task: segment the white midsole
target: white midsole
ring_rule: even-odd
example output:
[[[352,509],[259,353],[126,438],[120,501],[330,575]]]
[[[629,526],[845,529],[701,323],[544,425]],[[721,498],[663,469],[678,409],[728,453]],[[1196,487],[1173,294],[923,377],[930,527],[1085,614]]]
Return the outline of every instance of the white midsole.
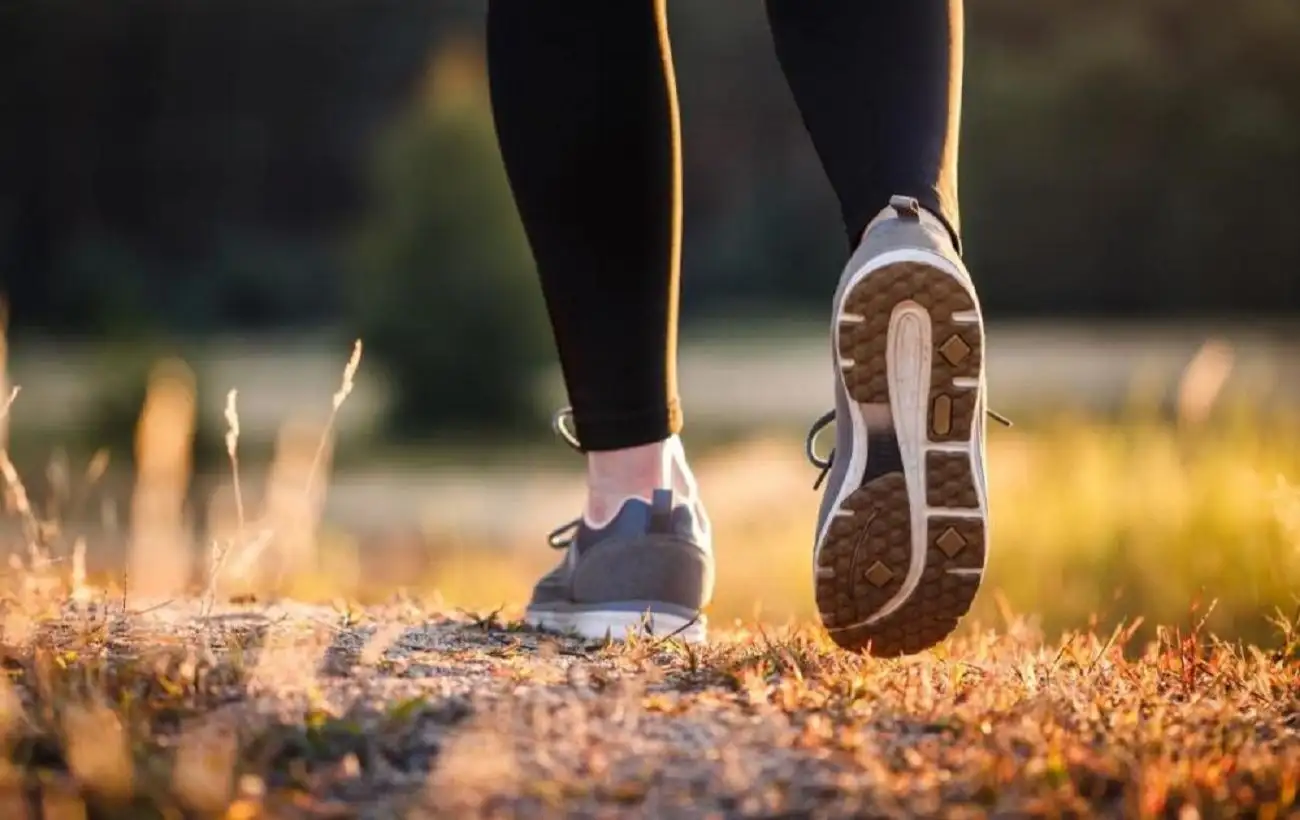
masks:
[[[987,506],[979,439],[980,419],[973,419],[971,436],[967,441],[930,443],[927,427],[932,350],[930,313],[913,302],[905,301],[896,306],[890,322],[886,354],[891,409],[911,505],[911,563],[900,589],[881,609],[859,624],[836,624],[837,629],[872,624],[898,610],[915,591],[923,575],[928,544],[928,518],[949,514],[986,520]],[[979,510],[952,510],[926,507],[925,453],[932,451],[965,454],[970,457]],[[851,276],[836,307],[832,330],[832,351],[836,362],[845,360],[838,346],[840,324],[862,320],[846,310],[847,302],[858,285],[874,271],[899,263],[921,263],[950,275],[965,285],[968,278],[952,261],[940,255],[920,249],[901,249],[876,256]],[[861,406],[850,397],[847,403],[852,439],[849,465],[836,494],[834,505],[820,528],[814,551],[814,573],[819,566],[820,553],[836,516],[852,514],[843,507],[848,498],[859,489],[867,461],[868,433]],[[983,389],[982,380],[961,380],[954,383],[955,389]],[[954,315],[953,319],[975,323],[979,321],[978,303],[975,310]],[[842,367],[838,375],[841,390],[848,391]],[[977,401],[976,412],[982,412],[982,402]]]
[[[575,635],[590,640],[625,640],[631,635],[658,637],[672,636],[688,643],[703,643],[707,637],[707,624],[705,616],[701,615],[693,619],[667,613],[592,610],[573,612],[529,609],[525,614],[525,621],[532,627],[555,632]]]

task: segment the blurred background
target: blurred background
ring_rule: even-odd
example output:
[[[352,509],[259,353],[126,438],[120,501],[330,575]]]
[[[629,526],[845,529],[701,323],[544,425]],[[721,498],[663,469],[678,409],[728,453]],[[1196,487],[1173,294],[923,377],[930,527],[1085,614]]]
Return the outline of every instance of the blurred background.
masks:
[[[9,542],[18,556],[34,541],[55,561],[85,555],[91,571],[145,594],[220,575],[220,589],[366,599],[406,587],[463,606],[521,605],[534,577],[554,561],[543,534],[578,511],[582,462],[549,434],[548,414],[564,400],[528,250],[503,177],[485,89],[482,2],[151,0],[121,3],[11,1],[0,5],[0,270],[6,307],[5,379],[22,388],[7,416]],[[961,187],[968,254],[989,324],[991,402],[1019,424],[991,435],[994,558],[979,615],[994,627],[1009,611],[1033,616],[1052,632],[1105,621],[1194,622],[1218,599],[1208,622],[1222,634],[1267,639],[1275,608],[1295,610],[1300,579],[1300,390],[1300,48],[1300,7],[1292,0],[1240,0],[1229,13],[1205,0],[1056,0],[1046,3],[982,0],[969,4]],[[691,447],[718,531],[721,587],[713,616],[780,620],[814,613],[807,562],[818,496],[801,455],[801,435],[830,399],[824,329],[829,297],[845,255],[835,202],[777,68],[760,2],[670,3],[684,124],[686,213],[681,374]]]

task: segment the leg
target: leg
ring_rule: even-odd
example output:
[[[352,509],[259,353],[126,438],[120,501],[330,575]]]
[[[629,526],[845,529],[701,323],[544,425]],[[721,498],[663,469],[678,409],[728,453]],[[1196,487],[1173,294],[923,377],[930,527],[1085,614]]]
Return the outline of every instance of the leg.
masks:
[[[957,186],[957,167],[963,62],[963,0],[910,0],[896,3],[879,0],[767,0],[768,14],[780,63],[838,199],[852,247],[856,247],[868,223],[897,195],[910,196],[943,221],[956,239],[960,229]]]
[[[839,0],[822,3],[767,0],[781,63],[840,203],[853,252],[835,295],[832,327],[836,436],[815,540],[816,594],[824,625],[841,646],[887,656],[921,651],[948,636],[972,603],[984,570],[987,523],[984,469],[984,387],[982,319],[973,286],[959,254],[956,165],[960,108],[962,17],[960,0],[913,0],[903,3]]]
[[[551,545],[568,550],[564,561],[537,584],[525,615],[534,626],[618,638],[649,614],[651,632],[681,631],[685,639],[701,639],[705,633],[700,611],[711,597],[713,565],[707,523],[677,436],[681,422],[675,375],[677,309],[681,223],[681,170],[678,117],[663,0],[490,0],[488,23],[489,68],[493,106],[503,159],[538,268],[572,408],[576,443],[588,456],[588,498],[583,516],[552,536]]]
[[[678,116],[666,36],[663,0],[567,0],[562,4],[527,0],[491,0],[488,12],[489,67],[492,99],[502,155],[539,272],[579,437],[585,451],[611,451],[660,441],[677,432],[682,422],[674,378],[681,219]]]

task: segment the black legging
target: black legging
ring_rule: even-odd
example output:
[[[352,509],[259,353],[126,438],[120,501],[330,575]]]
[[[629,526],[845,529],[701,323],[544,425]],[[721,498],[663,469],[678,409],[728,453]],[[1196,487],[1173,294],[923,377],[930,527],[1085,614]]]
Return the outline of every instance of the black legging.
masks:
[[[489,0],[488,53],[493,110],[504,162],[540,275],[579,439],[587,451],[618,449],[661,440],[682,427],[675,372],[682,208],[680,130],[664,0]],[[837,196],[851,245],[894,193],[912,196],[959,233],[956,172],[962,65],[963,0],[768,0],[766,6],[780,64]]]

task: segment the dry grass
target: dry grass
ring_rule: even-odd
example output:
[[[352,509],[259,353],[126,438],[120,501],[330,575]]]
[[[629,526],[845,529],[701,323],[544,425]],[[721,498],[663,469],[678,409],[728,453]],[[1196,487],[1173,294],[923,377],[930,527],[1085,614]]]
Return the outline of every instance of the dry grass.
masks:
[[[43,806],[47,816],[147,817],[562,816],[739,816],[1284,816],[1300,815],[1300,623],[1280,624],[1284,645],[1270,652],[1218,642],[1201,632],[1168,630],[1148,646],[1130,646],[1131,632],[1078,633],[1047,643],[1022,620],[1001,633],[981,632],[918,658],[887,662],[839,653],[813,629],[734,629],[702,650],[666,640],[605,645],[536,636],[495,615],[470,618],[399,601],[383,608],[336,610],[304,607],[223,609],[213,619],[184,606],[131,617],[109,603],[47,620],[36,635],[4,656],[11,683],[1,691],[9,767],[0,774],[6,818]]]
[[[32,505],[8,457],[0,458],[9,509],[23,525],[0,602],[0,817],[699,816],[1300,816],[1300,555],[1300,498],[1283,477],[1300,475],[1300,429],[1290,419],[1216,410],[1213,399],[1231,358],[1213,348],[1183,383],[1176,425],[1139,412],[1123,425],[1069,418],[996,433],[990,445],[994,540],[990,591],[960,635],[924,656],[891,662],[837,652],[810,624],[809,542],[816,498],[797,448],[784,439],[752,442],[698,465],[719,539],[720,591],[711,613],[716,638],[707,649],[635,638],[624,644],[588,644],[530,634],[495,604],[522,601],[534,577],[555,559],[540,543],[493,549],[442,541],[429,576],[411,583],[431,595],[387,594],[384,605],[361,606],[349,545],[319,530],[321,489],[329,469],[333,425],[360,362],[357,347],[325,421],[287,426],[264,498],[249,498],[240,479],[238,402],[232,391],[226,413],[232,480],[210,526],[213,539],[198,587],[183,585],[171,556],[186,522],[173,482],[185,479],[184,443],[193,417],[193,397],[173,370],[143,417],[137,509],[161,510],[137,545],[131,573],[102,589],[86,582],[85,547]],[[332,606],[290,602],[284,594],[337,600]]]
[[[1266,643],[1275,638],[1270,620],[1278,610],[1293,612],[1300,604],[1300,420],[1296,410],[1227,405],[1217,396],[1232,361],[1230,351],[1212,342],[1195,358],[1175,391],[1173,414],[1136,399],[1122,420],[1070,415],[1034,418],[1011,429],[991,427],[989,449],[992,540],[988,578],[974,612],[985,623],[999,623],[1007,608],[1030,615],[1049,636],[1086,625],[1104,632],[1120,623],[1144,619],[1137,638],[1151,639],[1157,624],[1183,623],[1194,601],[1216,601],[1206,626],[1222,637]],[[715,622],[801,623],[815,617],[809,556],[819,496],[811,487],[816,472],[803,461],[801,441],[782,434],[755,438],[707,455],[694,464],[715,529],[719,585],[710,613]],[[558,557],[544,546],[545,520],[526,527],[526,539],[484,542],[462,532],[434,529],[413,545],[386,550],[383,541],[355,542],[346,533],[318,532],[315,543],[327,571],[305,571],[293,579],[296,596],[324,601],[340,595],[366,601],[383,599],[397,582],[419,592],[436,591],[447,605],[488,610],[526,599],[532,584]],[[553,521],[565,520],[580,497],[581,463],[575,456],[570,481],[554,491]],[[392,573],[367,573],[367,556],[382,552]],[[338,565],[361,571],[338,573]]]
[[[1152,638],[1155,624],[1182,623],[1192,602],[1218,600],[1208,627],[1226,637],[1268,642],[1274,633],[1268,621],[1279,608],[1292,612],[1300,603],[1300,463],[1300,418],[1226,413],[1203,426],[1183,426],[1135,416],[1124,424],[1065,417],[993,432],[989,447],[992,544],[986,589],[977,600],[976,613],[984,622],[997,623],[1005,606],[1030,615],[1051,635],[1093,623],[1104,632],[1123,620],[1147,619],[1139,638]],[[818,495],[810,487],[816,472],[803,462],[799,442],[788,437],[752,441],[698,462],[697,472],[715,528],[720,583],[710,616],[719,621],[801,622],[815,616],[810,558]],[[525,599],[532,583],[558,557],[545,548],[540,528],[531,540],[512,545],[464,543],[454,532],[434,535],[427,546],[434,558],[431,571],[415,585],[438,590],[450,604],[475,608],[494,607]]]

